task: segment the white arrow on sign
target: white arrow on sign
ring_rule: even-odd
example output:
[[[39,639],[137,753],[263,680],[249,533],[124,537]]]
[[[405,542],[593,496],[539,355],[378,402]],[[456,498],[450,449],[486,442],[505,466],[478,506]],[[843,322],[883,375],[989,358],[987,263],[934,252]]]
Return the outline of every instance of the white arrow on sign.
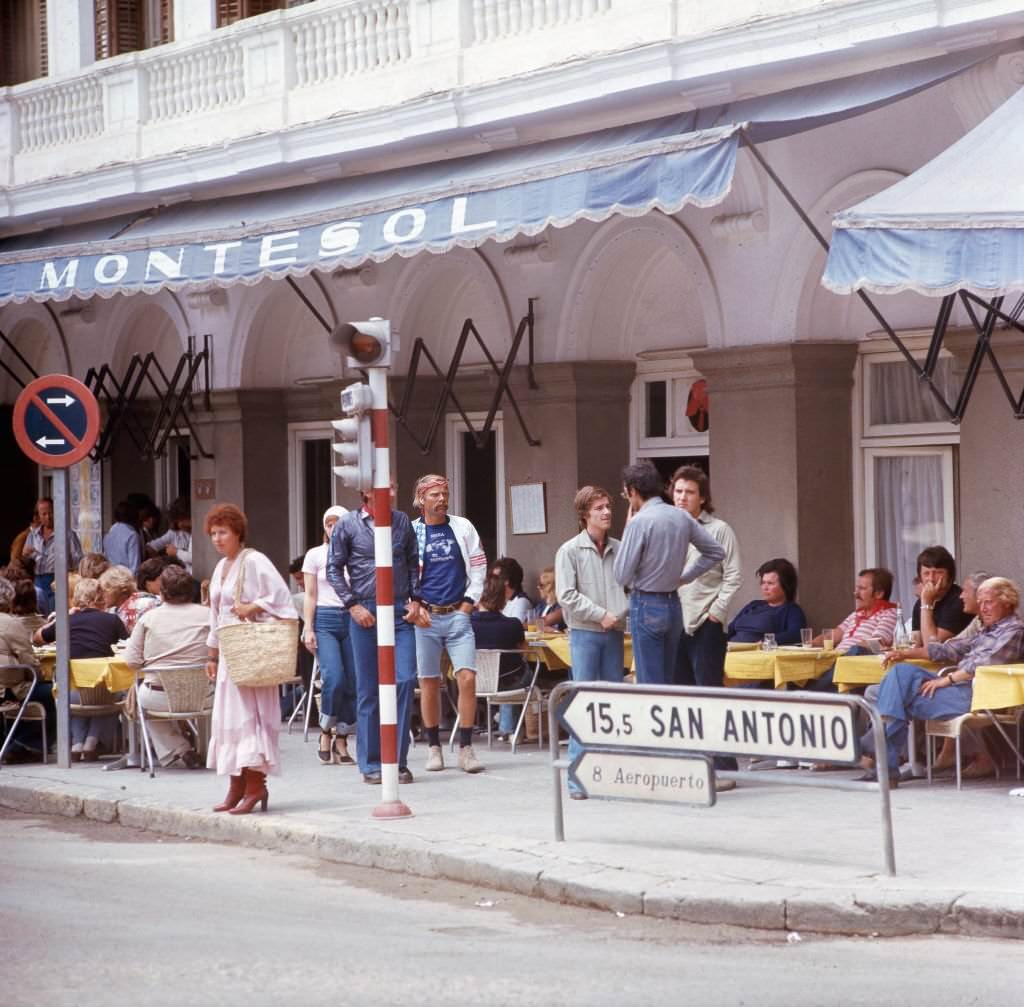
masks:
[[[41,447],[45,448],[51,446],[61,446],[66,444],[66,440],[59,438],[49,438],[44,436],[37,439],[35,443]]]
[[[619,799],[662,803],[714,805],[715,797],[710,760],[705,757],[674,757],[665,755],[584,750],[570,767],[570,777],[590,798]]]
[[[68,407],[74,404],[77,400],[69,395],[65,394],[63,397],[53,398],[48,397],[45,401],[49,405],[61,405]]]

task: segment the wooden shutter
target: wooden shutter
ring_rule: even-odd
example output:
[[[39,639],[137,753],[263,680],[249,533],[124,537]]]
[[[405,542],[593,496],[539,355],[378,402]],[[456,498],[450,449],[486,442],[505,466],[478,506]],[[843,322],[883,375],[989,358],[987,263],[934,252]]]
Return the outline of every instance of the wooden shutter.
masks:
[[[239,20],[283,8],[287,6],[285,0],[217,0],[217,25],[221,27],[235,23]]]
[[[170,43],[174,38],[173,25],[174,21],[173,10],[173,0],[160,0],[159,9],[159,21],[153,34],[153,45]]]
[[[9,86],[46,76],[48,71],[46,25],[46,0],[0,0],[0,86]]]
[[[95,9],[95,55],[97,60],[146,48],[144,0],[96,0]]]

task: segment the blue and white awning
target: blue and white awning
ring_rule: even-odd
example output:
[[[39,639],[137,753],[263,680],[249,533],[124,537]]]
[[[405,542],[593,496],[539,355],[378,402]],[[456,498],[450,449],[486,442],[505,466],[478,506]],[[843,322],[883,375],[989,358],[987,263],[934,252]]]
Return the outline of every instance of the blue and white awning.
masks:
[[[863,290],[886,294],[909,290],[931,296],[943,296],[962,289],[990,297],[1024,289],[1024,93],[1022,89],[962,139],[905,179],[834,217],[831,248],[822,282],[830,291],[845,294]]]
[[[601,221],[614,214],[675,213],[690,204],[705,207],[722,202],[730,192],[741,130],[746,126],[753,141],[776,139],[877,108],[946,79],[1000,50],[985,47],[718,107],[517,148],[379,173],[229,198],[191,202],[0,240],[0,303],[157,291],[162,288],[222,286],[356,266],[363,262],[478,245],[568,225],[580,220]]]

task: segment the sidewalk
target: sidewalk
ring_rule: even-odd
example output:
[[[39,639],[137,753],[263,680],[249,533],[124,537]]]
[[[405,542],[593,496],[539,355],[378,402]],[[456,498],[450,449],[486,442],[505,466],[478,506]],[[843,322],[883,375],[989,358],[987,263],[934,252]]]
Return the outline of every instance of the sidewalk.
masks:
[[[554,841],[551,772],[547,754],[530,745],[512,756],[506,746],[476,748],[488,771],[472,778],[454,769],[428,775],[421,770],[427,749],[420,744],[409,756],[416,783],[401,790],[416,817],[402,821],[377,821],[370,816],[381,790],[364,784],[356,768],[318,765],[313,737],[305,746],[300,732],[282,736],[283,775],[270,781],[270,812],[242,817],[210,812],[227,786],[210,771],[166,770],[153,779],[137,770],[107,773],[97,764],[79,764],[64,772],[51,764],[0,768],[0,807],[89,818],[175,835],[247,844],[337,861],[459,881],[574,904],[700,923],[840,934],[891,935],[944,933],[1024,939],[1024,801],[1007,795],[1016,780],[971,782],[959,794],[951,781],[907,783],[892,793],[897,877],[885,877],[878,795],[782,786],[784,770],[762,773],[765,784],[742,784],[709,809],[594,801],[565,803],[566,843]]]

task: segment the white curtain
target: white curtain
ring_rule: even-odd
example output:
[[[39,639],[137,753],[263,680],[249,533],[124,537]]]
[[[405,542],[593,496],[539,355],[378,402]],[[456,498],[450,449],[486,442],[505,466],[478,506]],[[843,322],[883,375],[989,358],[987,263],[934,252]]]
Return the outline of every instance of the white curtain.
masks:
[[[948,538],[944,511],[943,474],[943,455],[937,454],[887,455],[874,457],[874,503],[877,565],[887,568],[893,572],[895,580],[892,600],[901,604],[907,618],[915,599],[912,582],[916,569],[916,557],[921,550],[931,545],[946,544]]]
[[[949,420],[935,397],[921,382],[909,365],[903,360],[869,364],[868,370],[870,377],[870,422],[873,426],[894,424],[943,422]],[[949,357],[939,358],[934,377],[934,382],[950,405],[953,396],[952,361]]]

